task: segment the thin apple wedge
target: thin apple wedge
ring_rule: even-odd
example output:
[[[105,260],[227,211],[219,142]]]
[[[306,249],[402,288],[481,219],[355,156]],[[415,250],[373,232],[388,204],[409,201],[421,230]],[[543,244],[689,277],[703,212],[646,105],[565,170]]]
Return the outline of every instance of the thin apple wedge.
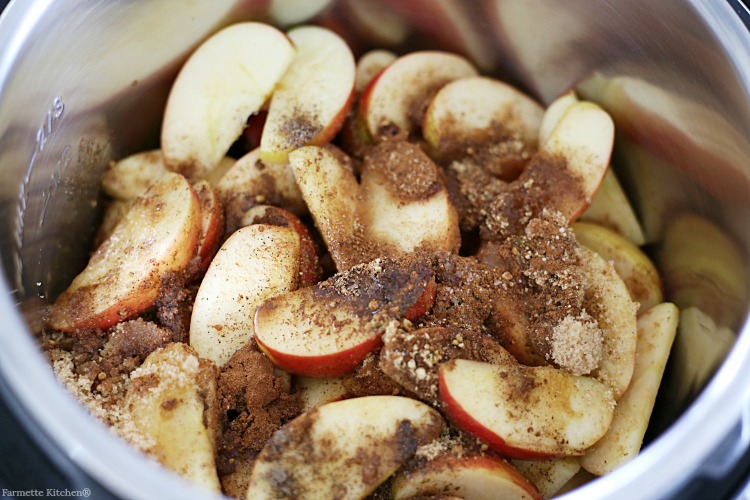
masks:
[[[292,213],[278,207],[267,205],[256,205],[246,212],[241,222],[242,226],[257,224],[265,224],[286,227],[293,229],[299,237],[299,287],[302,288],[314,285],[321,279],[322,271],[319,259],[317,246],[308,229],[299,218]]]
[[[360,208],[360,220],[364,228],[365,239],[381,244],[388,255],[410,254],[416,250],[458,252],[461,242],[458,214],[441,179],[439,169],[418,146],[407,142],[384,140],[378,144],[372,156],[366,157],[361,168],[360,182],[362,197]],[[387,158],[399,158],[397,162],[388,162]]]
[[[550,103],[544,111],[541,123],[539,127],[538,143],[543,144],[550,136],[562,117],[568,110],[570,106],[580,101],[574,90],[568,90]]]
[[[510,458],[537,459],[581,455],[605,434],[612,420],[615,403],[611,390],[605,385],[590,377],[571,375],[552,367],[528,367],[515,363],[496,365],[474,361],[454,359],[440,365],[439,394],[448,418],[459,428],[483,441],[493,450]]]
[[[345,385],[345,378],[341,377],[327,378],[318,378],[298,376],[294,378],[294,385],[301,404],[301,408],[303,412],[311,410],[324,404],[344,399],[350,393]]]
[[[111,234],[96,251],[85,268],[56,300],[49,322],[51,328],[69,332],[84,328],[107,328],[144,311],[157,300],[163,278],[172,273],[182,272],[194,257],[201,229],[201,214],[199,202],[194,190],[183,176],[173,173],[167,173],[141,197],[136,201]]]
[[[257,205],[273,205],[289,211],[296,215],[303,215],[307,210],[302,195],[289,165],[279,164],[266,164],[260,160],[260,150],[256,149],[244,155],[233,164],[215,185],[220,198],[225,208],[225,214],[228,234],[242,226],[241,221],[248,210]]]
[[[237,350],[248,343],[253,334],[253,318],[257,307],[266,299],[296,288],[298,281],[299,251],[299,235],[291,228],[259,224],[240,228],[222,245],[203,278],[194,303],[190,326],[190,344],[203,357],[210,359],[220,366],[224,365]]]
[[[608,386],[612,389],[615,400],[619,400],[629,386],[635,365],[637,338],[637,304],[632,300],[625,284],[616,271],[613,265],[583,246],[580,250],[583,255],[584,263],[583,267],[587,300],[587,310],[596,320],[603,333],[602,357],[598,367],[591,375]]]
[[[608,169],[614,141],[614,125],[610,116],[596,104],[584,100],[570,105],[559,120],[547,139],[540,146],[540,150],[554,158],[562,158],[567,173],[579,181],[579,191],[560,193],[556,209],[560,210],[571,221],[576,219],[591,203]]]
[[[430,310],[435,297],[435,284],[433,272],[429,262],[422,261],[406,264],[388,259],[378,259],[369,263],[356,266],[317,285],[281,295],[265,301],[258,307],[255,317],[255,337],[260,347],[278,367],[292,374],[313,377],[335,377],[352,372],[367,356],[381,345],[381,337],[390,321],[405,318],[411,320]]]
[[[551,498],[581,470],[580,457],[564,457],[545,460],[511,460],[511,464],[519,470],[538,490],[543,499],[547,499]]]
[[[102,189],[107,195],[120,200],[130,200],[142,195],[168,171],[165,167],[161,150],[151,150],[145,152],[137,153],[112,163],[102,177]]]
[[[638,319],[638,340],[634,373],[630,386],[618,402],[610,428],[601,440],[588,450],[581,460],[582,468],[599,476],[609,473],[637,456],[643,441],[677,329],[679,314],[677,307],[670,303],[661,303],[648,310]]]
[[[711,317],[696,307],[691,307],[680,311],[679,325],[671,357],[671,375],[667,383],[676,405],[682,406],[690,402],[706,384],[724,360],[732,348],[737,338],[737,334],[729,328],[717,325]]]
[[[488,500],[500,498],[510,500],[543,500],[541,496],[532,483],[527,480],[517,469],[505,460],[489,455],[470,455],[458,457],[446,454],[440,456],[417,467],[399,471],[394,477],[391,489],[394,500],[405,500],[413,498],[427,498],[448,495],[467,500]]]
[[[415,453],[417,447],[438,437],[445,423],[437,411],[424,404],[411,399],[395,396],[369,396],[325,404],[300,416],[276,432],[259,455],[254,467],[246,498],[252,500],[263,498],[295,498],[302,499],[323,498],[364,499]]]
[[[297,53],[272,96],[268,113],[261,137],[260,156],[264,162],[287,164],[289,152],[308,144],[320,146],[329,142],[340,130],[353,100],[355,77],[355,59],[345,41],[331,30],[313,26],[302,26],[289,31],[288,35],[297,49]]]
[[[747,261],[741,246],[727,231],[707,217],[689,212],[684,212],[675,216],[666,228],[661,247],[659,262],[664,282],[665,296],[681,309],[696,307],[710,316],[718,325],[738,329],[746,314],[749,293],[746,275]]]
[[[609,168],[596,195],[591,204],[580,216],[578,220],[597,223],[610,228],[621,235],[636,246],[643,246],[646,242],[645,234],[630,202],[613,170]]]
[[[360,188],[351,166],[343,161],[334,151],[324,148],[310,146],[299,149],[290,154],[290,164],[297,184],[327,247],[339,271],[345,270],[358,263],[351,255],[351,247],[357,234],[361,231],[358,227],[358,214],[360,201]]]
[[[458,158],[471,154],[474,149],[494,146],[500,151],[498,144],[504,144],[502,151],[516,158],[519,163],[528,158],[537,150],[539,131],[544,111],[540,104],[510,85],[489,77],[474,77],[461,79],[447,84],[439,90],[428,106],[422,127],[423,136],[432,149],[441,157]]]
[[[353,28],[356,34],[369,44],[380,47],[387,46],[393,47],[402,44],[411,33],[411,28],[407,20],[383,3],[374,3],[368,0],[345,0],[340,2],[344,15]]]
[[[206,180],[200,180],[193,187],[199,200],[201,211],[201,233],[197,250],[196,252],[199,259],[198,268],[198,273],[202,275],[207,270],[221,243],[221,239],[224,232],[224,209],[217,192]]]
[[[220,31],[201,44],[183,66],[172,87],[167,102],[162,125],[161,144],[167,168],[181,173],[193,180],[204,178],[224,157],[232,144],[241,134],[250,115],[258,111],[276,87],[295,55],[294,45],[284,33],[266,24],[251,22],[232,24]]]
[[[655,266],[648,256],[638,247],[616,232],[606,227],[590,222],[583,222],[579,220],[572,225],[577,240],[583,245],[592,250],[608,261],[612,262],[618,275],[622,278],[633,300],[639,303],[639,312],[645,312],[663,301],[663,296],[660,276]]]
[[[394,53],[386,50],[377,49],[369,51],[361,56],[357,62],[355,74],[355,92],[362,92],[376,76],[381,71],[390,64],[396,60],[398,56]]]
[[[271,20],[276,24],[285,27],[294,25],[305,22],[315,17],[325,10],[332,2],[332,0],[269,0],[268,13]]]
[[[172,343],[151,353],[139,368],[131,372],[130,383],[124,402],[125,417],[132,436],[138,436],[134,444],[167,468],[179,474],[187,481],[218,493],[221,489],[216,470],[215,458],[216,436],[218,432],[218,407],[217,380],[219,372],[214,364],[199,357],[193,349],[183,343]]]
[[[362,93],[359,112],[363,118],[369,133],[375,139],[385,131],[393,127],[399,130],[410,132],[421,124],[421,115],[416,122],[413,116],[415,108],[426,107],[433,95],[445,84],[458,79],[477,75],[477,70],[467,59],[450,53],[437,51],[419,51],[400,57],[381,72]]]

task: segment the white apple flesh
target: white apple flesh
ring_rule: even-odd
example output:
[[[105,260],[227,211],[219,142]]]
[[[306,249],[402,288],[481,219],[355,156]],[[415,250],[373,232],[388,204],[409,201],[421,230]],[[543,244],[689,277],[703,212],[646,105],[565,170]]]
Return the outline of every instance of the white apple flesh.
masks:
[[[246,499],[289,497],[302,498],[330,498],[363,499],[394,472],[413,455],[417,447],[438,437],[445,423],[439,413],[427,405],[411,399],[397,396],[368,396],[326,404],[305,413],[277,431],[257,457]]]
[[[211,263],[197,293],[193,308],[190,326],[190,344],[202,357],[213,360],[218,366],[223,366],[235,352],[249,342],[254,333],[253,320],[256,308],[266,299],[294,289],[298,281],[299,251],[299,237],[292,228],[259,224],[245,227],[238,230],[224,243]]]
[[[167,168],[182,173],[193,180],[204,178],[224,157],[232,144],[241,134],[250,115],[258,111],[274,90],[295,55],[294,45],[285,34],[269,25],[253,22],[245,22],[232,25],[220,31],[201,44],[183,66],[172,87],[167,102],[162,125],[161,144]]]
[[[120,200],[130,200],[142,195],[168,171],[165,167],[161,150],[151,150],[145,152],[137,153],[112,163],[102,177],[102,189],[107,195]]]
[[[597,322],[602,331],[603,342],[602,347],[602,358],[598,367],[591,375],[608,386],[612,389],[615,400],[619,400],[630,384],[635,364],[637,336],[637,304],[631,298],[627,288],[612,264],[585,247],[580,247],[583,258],[583,272],[586,285],[585,291],[588,302],[587,309]]]
[[[429,461],[421,466],[398,472],[394,477],[391,489],[392,497],[397,500],[449,495],[468,500],[489,500],[501,498],[508,500],[543,500],[536,488],[518,470],[505,460],[491,455],[468,455],[460,457],[446,454]]]
[[[201,209],[195,192],[184,177],[175,173],[167,173],[141,197],[137,199],[122,220],[92,256],[87,266],[57,299],[50,317],[50,326],[54,329],[71,332],[81,328],[107,328],[144,311],[157,300],[163,279],[171,273],[179,273],[185,269],[195,254],[201,230]]]
[[[646,311],[638,320],[638,339],[634,374],[630,385],[617,404],[611,426],[602,439],[586,452],[581,461],[582,468],[594,474],[604,475],[623,465],[637,456],[641,448],[677,329],[679,314],[677,307],[670,303],[661,303]]]
[[[547,140],[540,144],[540,151],[554,158],[561,158],[564,162],[566,172],[578,181],[580,193],[562,193],[568,196],[560,196],[557,207],[549,207],[559,210],[571,221],[575,220],[591,203],[607,171],[614,142],[614,125],[610,116],[602,109],[594,103],[582,101],[570,105],[552,130]]]
[[[387,67],[374,79],[362,94],[359,111],[363,117],[370,135],[376,139],[384,128],[393,127],[408,132],[422,123],[414,123],[410,117],[414,107],[421,101],[426,105],[433,94],[446,84],[457,79],[473,76],[477,76],[477,70],[467,59],[450,53],[437,51],[421,51],[402,56]]]
[[[457,153],[448,149],[475,147],[484,139],[493,142],[497,140],[520,140],[529,154],[535,152],[538,144],[539,129],[544,112],[540,104],[515,88],[501,81],[485,77],[462,78],[447,84],[439,90],[430,103],[425,116],[422,128],[424,138],[431,147],[440,154],[449,155]]]
[[[219,407],[217,384],[219,371],[213,363],[199,357],[193,349],[183,343],[172,343],[151,353],[139,368],[131,373],[129,386],[123,405],[129,425],[129,432],[139,436],[136,441],[144,452],[191,483],[217,493],[221,491],[215,463],[215,439],[219,431],[218,415]]]
[[[382,344],[381,337],[390,321],[404,318],[412,320],[428,311],[434,302],[436,287],[431,266],[426,261],[403,267],[394,261],[379,260],[356,266],[317,285],[281,295],[265,301],[258,307],[255,317],[255,337],[259,346],[278,367],[292,374],[313,377],[335,377],[352,372],[367,356]]]
[[[355,77],[355,60],[346,42],[332,31],[322,27],[304,26],[289,31],[288,35],[297,49],[297,53],[282,78],[272,96],[260,144],[260,156],[263,161],[273,163],[287,163],[289,153],[295,149],[308,145],[325,145],[340,131],[353,100]]]
[[[583,222],[579,220],[572,225],[577,241],[598,254],[607,261],[612,262],[618,274],[628,288],[631,298],[639,304],[639,313],[645,312],[663,301],[663,296],[660,276],[654,264],[642,250],[624,237],[609,228],[590,222]]]
[[[487,444],[491,449],[509,458],[536,459],[581,455],[605,434],[612,420],[615,403],[610,388],[592,378],[583,376],[574,376],[552,367],[528,367],[518,364],[496,365],[474,361],[455,359],[442,364],[440,368],[439,393],[447,416],[456,426]]]

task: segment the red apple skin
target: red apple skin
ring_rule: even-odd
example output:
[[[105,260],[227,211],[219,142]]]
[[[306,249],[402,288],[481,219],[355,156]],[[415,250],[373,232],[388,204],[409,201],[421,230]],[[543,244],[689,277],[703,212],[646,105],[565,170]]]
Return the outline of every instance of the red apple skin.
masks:
[[[353,87],[345,104],[339,112],[322,131],[309,141],[308,145],[317,146],[323,146],[331,142],[333,139],[342,129],[348,114],[353,104],[355,95],[354,87]]]
[[[347,350],[324,356],[302,356],[279,352],[270,348],[256,337],[256,341],[261,349],[277,367],[291,374],[303,375],[308,377],[323,378],[337,377],[351,373],[361,364],[368,355],[378,349],[382,344],[381,336],[376,336]]]
[[[412,322],[421,316],[428,313],[432,308],[436,299],[437,289],[437,284],[433,276],[427,284],[424,293],[416,303],[404,313],[404,318]]]
[[[324,378],[338,377],[350,373],[365,360],[368,355],[382,346],[382,331],[376,333],[347,349],[329,353],[321,354],[302,355],[283,352],[270,346],[265,340],[262,332],[266,331],[258,317],[271,313],[277,305],[275,299],[269,299],[263,303],[256,309],[255,318],[255,339],[261,349],[272,361],[276,366],[289,373],[302,376]],[[400,316],[406,319],[411,318],[415,319],[431,309],[434,303],[437,285],[432,275],[420,297]]]
[[[208,268],[220,245],[222,236],[224,231],[224,210],[216,190],[205,181],[201,181],[193,186],[200,203],[202,224],[202,232],[197,252],[199,258],[198,275],[202,276]]]
[[[504,457],[527,460],[540,460],[565,456],[570,456],[561,454],[560,455],[534,452],[529,450],[517,448],[507,444],[504,440],[492,432],[480,423],[464,410],[452,396],[448,390],[445,382],[442,370],[439,375],[439,393],[443,403],[443,410],[447,417],[452,421],[461,429],[479,439],[491,449]]]

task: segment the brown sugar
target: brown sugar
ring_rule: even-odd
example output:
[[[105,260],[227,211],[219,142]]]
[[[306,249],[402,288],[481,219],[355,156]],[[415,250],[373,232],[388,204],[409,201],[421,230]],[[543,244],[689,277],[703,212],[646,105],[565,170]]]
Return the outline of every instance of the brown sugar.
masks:
[[[427,198],[443,188],[438,175],[438,168],[417,144],[406,141],[403,134],[380,142],[367,150],[362,163],[362,172],[376,172],[381,175],[389,192],[397,199],[408,202]]]
[[[235,461],[252,461],[257,455],[274,432],[300,413],[300,404],[297,397],[291,393],[291,383],[288,375],[276,369],[272,362],[259,351],[256,342],[252,342],[236,352],[223,368],[219,377],[219,391],[223,424],[223,432],[217,446],[218,452],[217,465],[220,477],[231,475],[236,470]]]

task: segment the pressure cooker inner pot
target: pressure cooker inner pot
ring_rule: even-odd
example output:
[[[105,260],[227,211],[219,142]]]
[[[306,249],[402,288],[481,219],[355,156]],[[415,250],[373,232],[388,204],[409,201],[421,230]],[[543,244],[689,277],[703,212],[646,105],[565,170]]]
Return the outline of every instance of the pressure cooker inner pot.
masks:
[[[102,214],[101,176],[110,162],[136,152],[158,148],[162,114],[171,84],[186,57],[208,35],[238,20],[263,20],[284,28],[305,23],[319,24],[341,33],[357,56],[377,47],[400,53],[422,49],[444,49],[470,58],[483,73],[513,84],[546,105],[569,89],[602,106],[615,119],[616,137],[612,167],[639,217],[644,250],[661,267],[665,299],[674,302],[682,311],[680,326],[646,437],[646,452],[679,428],[687,410],[718,415],[717,399],[736,401],[731,412],[738,421],[746,394],[739,392],[738,366],[750,356],[743,334],[748,302],[747,281],[748,217],[750,213],[750,76],[746,65],[750,37],[727,3],[690,1],[649,2],[512,0],[460,1],[419,0],[414,2],[341,0],[333,2],[242,1],[182,2],[164,0],[148,2],[39,2],[11,4],[3,19],[4,39],[0,63],[0,237],[3,271],[14,313],[21,315],[32,334],[40,329],[42,312],[86,265]],[[713,400],[699,395],[730,351],[733,361],[721,387],[712,388]],[[633,486],[640,458],[617,473],[617,485]],[[27,333],[5,331],[3,344]],[[40,356],[30,367],[44,371]]]

